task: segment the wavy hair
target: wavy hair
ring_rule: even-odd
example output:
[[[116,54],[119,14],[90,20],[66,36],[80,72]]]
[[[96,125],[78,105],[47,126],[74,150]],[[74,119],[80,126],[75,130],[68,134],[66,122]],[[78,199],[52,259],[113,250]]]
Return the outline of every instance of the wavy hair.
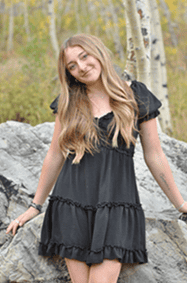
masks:
[[[113,112],[114,116],[108,127],[109,137],[114,129],[114,134],[112,140],[112,147],[118,147],[117,139],[120,132],[129,149],[131,141],[134,145],[136,141],[133,135],[133,131],[138,129],[135,128],[138,109],[133,93],[132,89],[128,86],[126,82],[122,81],[116,72],[111,62],[110,52],[102,42],[101,40],[94,36],[85,34],[79,34],[71,37],[65,41],[61,48],[59,56],[58,65],[59,78],[61,83],[62,89],[58,104],[58,113],[62,128],[59,138],[59,143],[63,156],[66,158],[69,153],[75,154],[75,158],[73,159],[73,163],[79,163],[85,152],[88,152],[92,154],[97,150],[97,146],[99,143],[99,129],[94,121],[91,109],[91,103],[86,92],[86,85],[76,80],[66,68],[65,57],[65,52],[66,48],[71,47],[78,46],[82,48],[90,55],[96,58],[101,63],[101,79],[109,98],[110,105]]]

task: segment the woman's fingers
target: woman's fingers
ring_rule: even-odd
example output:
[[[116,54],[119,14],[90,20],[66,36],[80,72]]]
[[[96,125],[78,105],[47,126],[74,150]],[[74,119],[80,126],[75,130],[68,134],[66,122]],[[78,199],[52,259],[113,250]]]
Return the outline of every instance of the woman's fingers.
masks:
[[[17,219],[13,221],[12,221],[8,227],[6,233],[7,235],[11,230],[12,232],[12,233],[14,236],[19,225],[18,221],[17,223],[18,220]]]
[[[12,232],[13,237],[15,235],[17,230],[19,226],[23,226],[25,223],[26,222],[33,218],[40,213],[39,212],[36,208],[30,207],[26,212],[21,215],[11,222],[7,229],[6,234],[10,233],[11,230]]]
[[[12,229],[12,234],[15,235],[17,230],[19,226],[19,223],[15,222],[15,221],[14,219],[15,224],[14,222],[14,225]]]

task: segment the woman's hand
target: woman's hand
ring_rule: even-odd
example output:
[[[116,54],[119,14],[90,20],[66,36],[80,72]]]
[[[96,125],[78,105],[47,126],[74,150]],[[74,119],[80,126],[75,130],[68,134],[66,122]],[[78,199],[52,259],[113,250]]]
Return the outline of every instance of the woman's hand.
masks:
[[[8,234],[11,230],[12,232],[13,237],[15,235],[18,228],[19,227],[23,226],[25,222],[26,222],[33,218],[39,214],[39,211],[36,209],[32,207],[30,207],[26,212],[22,214],[13,221],[10,224],[7,229],[6,234]]]
[[[179,212],[183,213],[187,213],[187,202],[185,202],[183,206],[181,206],[183,207],[179,209]]]
[[[179,216],[179,219],[183,221],[187,224],[187,202],[185,202],[182,208],[179,209],[179,212],[183,213]]]

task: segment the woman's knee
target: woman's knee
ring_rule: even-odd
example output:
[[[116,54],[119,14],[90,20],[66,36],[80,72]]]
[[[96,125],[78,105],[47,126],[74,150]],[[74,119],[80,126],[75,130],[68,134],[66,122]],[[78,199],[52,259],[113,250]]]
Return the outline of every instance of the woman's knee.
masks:
[[[104,260],[103,263],[97,264],[92,265],[90,269],[89,275],[89,279],[88,283],[116,283],[121,269],[121,263],[117,260]]]
[[[94,277],[96,276],[91,276],[89,279],[88,283],[107,283],[111,282],[114,283],[114,281],[112,282],[111,280],[110,282],[108,276],[105,277],[103,276],[100,278],[96,277],[98,276]],[[115,282],[117,282],[116,280]]]
[[[69,273],[71,278],[72,283],[88,283],[89,273],[89,268],[86,264],[85,262],[81,262],[77,260],[73,259],[69,259],[65,258],[66,263],[68,270]]]

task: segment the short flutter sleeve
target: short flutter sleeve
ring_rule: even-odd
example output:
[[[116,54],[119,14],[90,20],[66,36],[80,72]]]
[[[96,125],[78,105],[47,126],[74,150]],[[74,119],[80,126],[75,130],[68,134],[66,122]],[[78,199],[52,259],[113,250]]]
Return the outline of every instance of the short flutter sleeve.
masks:
[[[160,113],[158,109],[162,106],[161,102],[156,97],[153,93],[149,91],[145,84],[142,83],[137,81],[132,81],[131,87],[134,93],[135,98],[138,105],[139,110],[138,123],[140,124],[153,118],[156,118]]]
[[[55,115],[58,111],[58,104],[59,96],[61,95],[58,95],[55,99],[50,105],[50,107],[53,111],[53,112]]]

